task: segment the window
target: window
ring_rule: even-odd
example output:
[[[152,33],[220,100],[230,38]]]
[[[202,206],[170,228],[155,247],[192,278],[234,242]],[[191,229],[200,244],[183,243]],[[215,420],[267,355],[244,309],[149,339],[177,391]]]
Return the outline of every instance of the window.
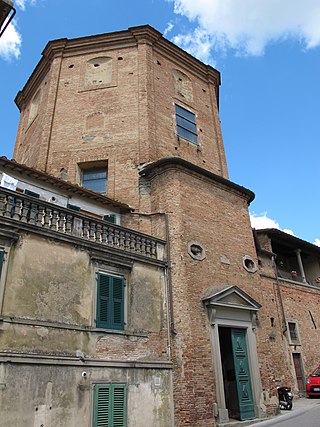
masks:
[[[106,427],[126,427],[126,385],[122,384],[94,384],[94,416],[93,427],[105,426]]]
[[[108,274],[98,273],[97,278],[97,295],[96,326],[102,328],[120,330],[124,330],[124,279],[120,277],[107,275]]]
[[[177,132],[178,136],[182,137],[195,144],[199,143],[198,142],[196,127],[195,114],[185,109],[180,106],[176,105],[176,116]]]
[[[255,273],[257,270],[257,265],[254,259],[247,255],[246,255],[242,257],[243,266],[247,272],[248,271],[250,273]]]
[[[106,214],[108,215],[104,215],[103,218],[104,220],[114,224],[116,224],[117,220],[116,222],[116,214]]]
[[[104,168],[86,169],[85,168],[82,172],[82,184],[84,188],[100,193],[106,193],[107,191],[107,170],[105,166]]]
[[[297,324],[296,322],[290,321],[292,322],[288,322],[288,328],[290,344],[291,344],[295,345],[300,344],[300,340],[298,331]]]
[[[25,189],[24,191],[24,195],[25,194],[32,197],[36,198],[40,198],[40,194],[37,193],[27,189]]]

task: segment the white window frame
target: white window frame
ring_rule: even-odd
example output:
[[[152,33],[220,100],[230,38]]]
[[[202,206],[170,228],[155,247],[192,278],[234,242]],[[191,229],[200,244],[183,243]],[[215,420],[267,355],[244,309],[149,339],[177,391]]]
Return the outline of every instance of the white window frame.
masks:
[[[287,334],[290,346],[291,345],[296,346],[301,345],[301,341],[298,324],[298,321],[294,319],[287,319]],[[294,324],[295,326],[295,331],[297,338],[296,340],[293,340],[291,336],[289,324]]]

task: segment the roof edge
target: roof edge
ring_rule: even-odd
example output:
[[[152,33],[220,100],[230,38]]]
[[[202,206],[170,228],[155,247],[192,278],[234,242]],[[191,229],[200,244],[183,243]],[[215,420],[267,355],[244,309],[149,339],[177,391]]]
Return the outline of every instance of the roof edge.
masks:
[[[4,155],[0,159],[0,166],[13,170],[24,173],[29,176],[59,187],[66,191],[70,191],[76,193],[80,196],[95,200],[103,204],[111,205],[116,208],[119,208],[123,212],[131,212],[132,208],[128,205],[103,195],[63,180],[56,177],[47,173],[25,165],[19,163],[12,159],[12,160],[7,159]]]
[[[209,179],[219,183],[234,190],[239,193],[243,194],[247,198],[248,205],[254,200],[255,196],[254,192],[227,179],[221,176],[207,170],[190,162],[179,157],[166,157],[156,161],[148,164],[143,167],[140,172],[140,175],[145,176],[150,175],[156,168],[171,166],[175,167],[179,166],[192,171]]]
[[[167,39],[158,31],[148,24],[133,27],[123,30],[68,39],[67,37],[49,41],[46,45],[42,52],[42,56],[22,89],[17,94],[15,98],[15,102],[20,111],[25,103],[33,93],[34,88],[44,77],[49,70],[51,63],[54,58],[68,56],[68,52],[76,54],[87,49],[99,49],[107,44],[116,48],[118,44],[122,46],[129,45],[137,45],[140,43],[147,43],[152,44],[162,51],[170,51],[174,57],[184,58],[186,62],[193,65],[198,74],[202,74],[204,77],[209,78],[216,83],[217,89],[221,82],[220,72],[211,66],[207,65]]]
[[[320,253],[320,247],[314,244],[300,238],[287,233],[281,230],[274,228],[265,228],[263,229],[253,229],[255,233],[260,234],[264,233],[271,237],[278,237],[280,241],[281,240],[285,241],[293,246],[299,247],[303,247],[315,252],[315,251]]]

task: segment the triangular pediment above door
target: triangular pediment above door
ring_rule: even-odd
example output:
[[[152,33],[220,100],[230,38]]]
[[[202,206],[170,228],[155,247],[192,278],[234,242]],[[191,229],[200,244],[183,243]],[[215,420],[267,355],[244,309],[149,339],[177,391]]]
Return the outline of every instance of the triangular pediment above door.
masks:
[[[213,307],[216,306],[221,306],[237,308],[247,310],[256,311],[260,309],[261,305],[256,301],[252,297],[237,286],[224,285],[226,286],[214,286],[209,288],[202,299],[205,305]]]

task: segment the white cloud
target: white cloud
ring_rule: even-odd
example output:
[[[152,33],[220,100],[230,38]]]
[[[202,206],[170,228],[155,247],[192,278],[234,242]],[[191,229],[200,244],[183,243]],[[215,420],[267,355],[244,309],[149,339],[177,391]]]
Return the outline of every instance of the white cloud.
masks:
[[[175,13],[184,16],[195,23],[196,27],[191,33],[180,34],[173,40],[183,48],[194,54],[200,59],[205,60],[208,56],[207,50],[209,45],[209,49],[226,51],[228,49],[234,49],[238,55],[261,55],[268,43],[290,38],[298,40],[305,48],[312,48],[320,45],[320,0],[314,0],[196,0],[173,0]],[[202,49],[202,43],[206,45]]]
[[[20,9],[25,10],[25,8],[26,0],[16,0],[15,4],[20,8]]]
[[[15,0],[15,5],[17,5],[20,9],[25,10],[27,4],[29,3],[31,5],[35,5],[37,0]]]
[[[316,240],[312,243],[315,245],[320,247],[320,239],[319,238],[315,239]]]
[[[20,49],[22,40],[21,36],[12,23],[11,22],[0,39],[0,55],[3,59],[8,60],[15,58],[17,59],[20,55]]]
[[[21,51],[22,37],[15,25],[16,16],[6,29],[4,33],[0,39],[0,56],[7,61],[9,61],[13,58],[17,59],[20,55]],[[24,11],[27,5],[35,5],[38,0],[15,0],[14,5]]]
[[[174,37],[173,40],[174,43],[186,50],[192,55],[200,59],[204,62],[211,62],[212,64],[211,55],[212,41],[210,36],[205,31],[200,28],[196,28],[193,33],[181,35],[181,34]]]
[[[166,28],[163,33],[164,36],[167,36],[168,33],[172,31],[170,30],[172,30],[174,26],[172,22],[169,22]]]
[[[267,218],[267,213],[265,213],[258,215],[254,213],[250,213],[251,226],[256,229],[259,229],[272,228],[280,230],[294,236],[294,234],[292,230],[288,229],[282,229],[277,221],[274,220],[268,217]]]

